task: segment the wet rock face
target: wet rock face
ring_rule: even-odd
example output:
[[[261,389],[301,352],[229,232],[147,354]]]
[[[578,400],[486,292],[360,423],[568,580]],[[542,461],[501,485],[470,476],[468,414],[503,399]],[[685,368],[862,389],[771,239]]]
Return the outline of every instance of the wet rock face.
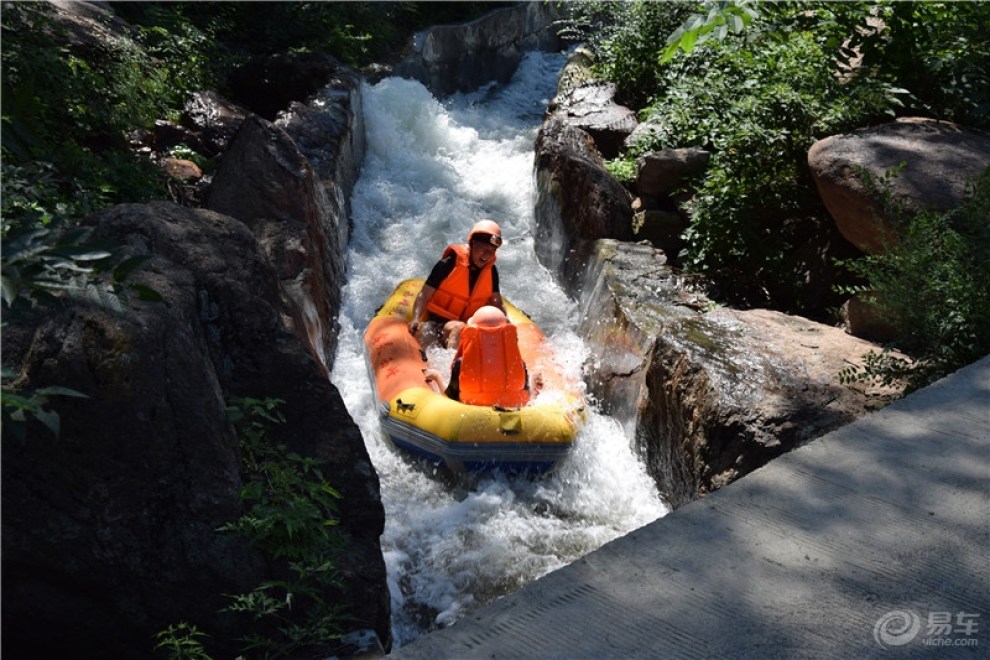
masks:
[[[664,265],[661,252],[647,246],[604,240],[596,244],[596,258],[589,272],[581,331],[591,346],[591,391],[608,411],[636,427],[636,439],[663,496],[672,507],[678,507],[753,471],[779,455],[851,421],[891,398],[894,392],[839,384],[838,375],[843,366],[880,347],[850,336],[839,329],[769,310],[738,311],[714,306],[706,299],[703,285],[678,275]]]
[[[207,198],[207,207],[239,219],[253,230],[278,273],[286,313],[301,340],[310,347],[317,362],[329,374],[336,349],[337,319],[345,273],[342,237],[347,232],[338,226],[347,220],[339,215],[340,205],[316,176],[308,162],[285,131],[257,116],[251,116],[245,122],[225,153]]]
[[[865,186],[858,168],[862,168],[877,181],[882,180],[887,171],[905,162],[904,169],[890,182],[892,195],[906,203],[909,211],[926,207],[947,210],[957,207],[963,198],[968,184],[990,166],[990,137],[951,123],[919,118],[901,118],[894,122],[826,138],[814,144],[809,151],[808,162],[821,198],[843,236],[862,251],[875,254],[882,251],[885,245],[896,236],[896,218],[888,217],[876,196]]]
[[[192,133],[192,139],[176,139],[175,144],[184,144],[211,157],[221,154],[236,134],[249,111],[229,101],[216,92],[210,91],[195,92],[185,104],[181,119],[182,125]]]
[[[527,50],[556,50],[562,45],[552,24],[566,12],[565,3],[540,3],[530,2],[492,12],[470,23],[434,27],[414,36],[409,55],[394,68],[394,75],[415,79],[421,82],[436,95],[443,96],[460,91],[471,91],[491,81],[508,82]]]
[[[610,159],[617,157],[622,149],[624,142],[638,124],[636,113],[630,109],[615,102],[616,84],[594,80],[588,80],[566,90],[555,98],[548,111],[554,116],[570,125],[581,129],[591,135],[596,146],[603,158]]]
[[[58,398],[63,433],[56,441],[38,426],[22,445],[4,437],[2,464],[4,489],[3,544],[5,650],[22,649],[35,656],[138,657],[149,656],[154,633],[182,620],[194,622],[217,640],[243,637],[253,626],[220,611],[228,603],[223,594],[243,593],[276,576],[273,568],[240,540],[214,531],[241,514],[239,457],[224,411],[229,396],[283,399],[287,423],[272,428],[270,437],[305,455],[329,461],[327,480],[342,492],[340,518],[352,551],[339,563],[345,578],[344,591],[327,596],[357,605],[349,612],[388,641],[388,595],[378,538],[385,523],[376,478],[361,437],[337,392],[283,321],[277,276],[253,234],[243,223],[218,213],[157,203],[113,207],[92,218],[98,235],[150,259],[132,278],[160,293],[162,303],[134,302],[130,312],[118,313],[83,302],[73,303],[4,334],[6,363],[21,361],[23,387],[34,388],[56,383],[88,394],[88,399]],[[233,649],[218,648],[219,657],[233,654]]]
[[[631,195],[605,168],[602,158],[589,134],[555,117],[543,123],[535,142],[535,163],[537,183],[535,250],[539,259],[547,268],[556,273],[570,295],[577,297],[585,266],[592,254],[592,242],[600,238],[614,238],[622,240],[633,240]]]

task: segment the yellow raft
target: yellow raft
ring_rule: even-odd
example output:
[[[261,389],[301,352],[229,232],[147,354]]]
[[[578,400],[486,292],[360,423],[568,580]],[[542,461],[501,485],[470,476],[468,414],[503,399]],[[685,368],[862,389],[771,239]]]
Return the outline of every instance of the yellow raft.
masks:
[[[583,395],[574,383],[569,383],[555,367],[551,353],[538,326],[520,310],[506,300],[505,305],[509,320],[516,325],[520,350],[530,372],[543,374],[543,391],[526,406],[518,409],[505,409],[463,404],[434,391],[427,383],[424,372],[427,367],[424,350],[407,329],[414,302],[423,284],[423,279],[411,279],[401,282],[370,322],[364,334],[365,353],[383,428],[394,445],[458,473],[496,470],[535,473],[546,472],[568,453],[585,416]]]

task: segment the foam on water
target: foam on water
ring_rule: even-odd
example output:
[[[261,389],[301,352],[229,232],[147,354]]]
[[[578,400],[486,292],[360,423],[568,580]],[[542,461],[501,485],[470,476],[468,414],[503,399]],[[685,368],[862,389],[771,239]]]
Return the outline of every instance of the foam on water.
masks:
[[[535,258],[532,235],[534,195],[533,142],[563,61],[560,55],[530,54],[511,83],[438,102],[420,83],[392,77],[363,89],[367,140],[367,156],[351,201],[353,222],[338,352],[332,377],[362,433],[380,479],[387,523],[382,539],[392,597],[394,646],[399,647],[431,629],[451,623],[474,607],[506,594],[667,512],[623,429],[615,420],[592,412],[571,453],[553,474],[535,479],[497,475],[452,484],[388,445],[381,434],[362,350],[361,335],[370,318],[401,278],[425,277],[447,243],[463,242],[470,227],[482,216],[500,223],[507,243],[497,252],[502,294],[533,317],[548,336],[562,369],[579,380],[587,349],[573,331],[579,310]],[[449,351],[430,356],[445,368]]]

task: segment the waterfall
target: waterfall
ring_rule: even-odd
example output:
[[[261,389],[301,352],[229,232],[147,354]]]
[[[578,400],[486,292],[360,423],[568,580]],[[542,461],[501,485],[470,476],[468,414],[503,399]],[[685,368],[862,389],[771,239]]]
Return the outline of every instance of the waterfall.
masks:
[[[469,228],[480,218],[492,218],[501,225],[506,242],[497,254],[502,294],[532,317],[545,332],[563,369],[578,379],[588,351],[576,333],[579,310],[536,259],[532,232],[534,199],[533,142],[564,61],[561,54],[531,53],[524,59],[512,82],[437,101],[420,82],[391,77],[362,89],[367,135],[367,154],[351,200],[352,224],[338,348],[332,379],[361,430],[380,479],[387,524],[381,540],[391,589],[394,644],[396,648],[574,560],[610,541],[665,514],[667,510],[619,421],[592,411],[570,454],[553,473],[537,478],[496,474],[453,484],[389,445],[381,433],[360,339],[370,318],[401,279],[426,276],[447,244],[464,242]],[[442,369],[449,363],[450,351],[431,351],[431,362]]]

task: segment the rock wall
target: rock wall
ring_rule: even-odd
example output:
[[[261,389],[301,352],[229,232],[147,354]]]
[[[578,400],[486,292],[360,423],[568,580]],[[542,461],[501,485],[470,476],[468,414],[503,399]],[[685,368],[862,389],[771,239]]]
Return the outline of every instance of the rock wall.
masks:
[[[592,137],[587,132],[552,116],[541,127],[535,142],[536,209],[535,246],[537,257],[552,272],[556,273],[570,296],[579,297],[579,285],[582,281],[586,265],[593,256],[592,243],[601,238],[632,239],[631,208],[632,196],[606,169]]]
[[[249,116],[226,148],[206,200],[206,207],[236,217],[252,227],[278,271],[289,322],[328,376],[336,350],[340,296],[346,269],[346,248],[349,236],[349,201],[364,155],[364,130],[359,78],[344,68],[323,68],[332,79],[304,102],[294,101],[271,122],[256,115]]]
[[[494,11],[469,23],[434,27],[415,35],[410,46],[411,53],[394,68],[394,75],[419,80],[436,95],[443,96],[459,91],[471,91],[490,81],[508,82],[527,50],[558,50],[561,42],[554,27],[554,21],[562,18],[567,10],[565,3],[523,2],[516,6]]]
[[[179,125],[163,121],[139,140],[153,155],[179,143],[223,160],[215,177],[203,176],[186,202],[195,207],[205,195],[220,212],[160,203],[116,206],[87,219],[97,237],[149,260],[129,279],[159,292],[162,302],[132,301],[123,311],[74,298],[26,317],[4,316],[4,365],[20,374],[12,386],[28,390],[57,384],[83,392],[88,398],[51,397],[50,405],[61,417],[61,434],[55,439],[41,424],[30,423],[23,444],[3,428],[2,471],[3,651],[12,657],[151,657],[155,633],[185,620],[207,633],[206,648],[215,657],[234,657],[242,644],[231,641],[259,632],[257,622],[221,610],[231,603],[227,594],[247,593],[265,581],[285,578],[285,567],[265,560],[243,541],[215,530],[242,515],[240,458],[224,407],[231,397],[280,398],[286,423],[271,427],[269,437],[301,455],[326,461],[325,478],[342,494],[338,514],[346,546],[337,563],[342,585],[323,596],[348,606],[341,624],[387,649],[390,644],[390,600],[379,540],[385,522],[378,480],[358,429],[326,375],[332,367],[348,230],[348,201],[365,149],[359,78],[327,55],[279,56],[256,64],[278,72],[275,91],[245,74],[244,97],[235,104],[208,90],[193,96]],[[53,3],[60,20],[70,22],[73,45],[128,38],[129,30],[104,3]],[[266,107],[276,115],[272,123],[255,114]],[[324,657],[339,650],[330,645],[316,651]]]
[[[681,506],[754,470],[783,453],[851,421],[893,398],[893,391],[838,383],[839,369],[878,347],[835,328],[770,310],[734,310],[710,304],[701,285],[667,267],[662,252],[645,245],[605,240],[596,242],[596,254],[588,272],[583,319],[579,332],[590,341],[589,389],[605,409],[635,428],[635,438],[662,495],[672,507]]]
[[[255,624],[219,611],[228,603],[224,594],[243,593],[280,574],[242,541],[215,531],[241,514],[239,457],[224,411],[229,396],[283,399],[286,424],[273,427],[270,435],[301,454],[329,462],[327,480],[341,491],[340,520],[350,548],[341,562],[344,590],[326,596],[355,605],[348,611],[357,627],[374,629],[386,644],[389,638],[389,603],[379,539],[385,521],[376,476],[361,438],[338,393],[283,320],[278,277],[262,246],[244,223],[223,214],[162,203],[117,206],[90,218],[98,236],[150,260],[133,278],[161,294],[162,302],[134,302],[124,313],[83,301],[72,301],[56,311],[4,329],[5,364],[21,364],[20,387],[35,388],[55,383],[86,393],[87,399],[60,397],[53,404],[61,416],[62,434],[55,440],[41,426],[31,426],[26,443],[3,438],[3,595],[4,651],[25,657],[148,657],[155,632],[185,620],[212,635],[208,645],[220,658],[234,655],[222,641],[252,633]]]

